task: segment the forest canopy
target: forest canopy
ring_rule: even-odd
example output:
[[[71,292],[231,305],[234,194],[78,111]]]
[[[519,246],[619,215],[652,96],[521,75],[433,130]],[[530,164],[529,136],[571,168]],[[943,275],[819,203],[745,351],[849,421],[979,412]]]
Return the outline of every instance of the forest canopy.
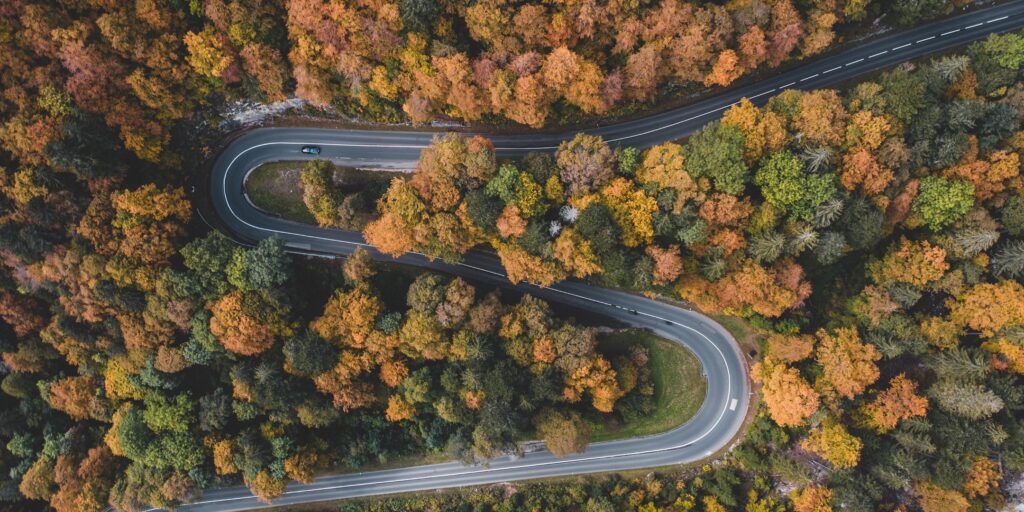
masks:
[[[678,0],[645,1],[605,0],[537,2],[418,0],[271,0],[73,1],[7,0],[0,8],[0,67],[1,111],[0,142],[6,150],[32,164],[41,162],[32,147],[53,142],[66,150],[85,147],[88,131],[79,126],[77,143],[59,135],[75,110],[90,114],[90,122],[110,126],[126,148],[144,160],[173,162],[176,152],[168,150],[177,125],[229,99],[276,101],[292,96],[358,120],[424,123],[435,119],[510,122],[531,126],[578,121],[582,115],[600,115],[711,86],[725,86],[750,71],[818,54],[835,41],[838,28],[883,14],[887,24],[904,26],[951,10],[957,2],[834,0],[795,3],[791,0],[749,0],[720,4]]]
[[[288,256],[278,239],[243,248],[206,227],[191,190],[223,138],[218,113],[236,101],[269,102],[292,96],[360,121],[471,120],[541,126],[730,83],[747,72],[820,53],[849,22],[909,24],[955,7],[939,1],[686,3],[678,1],[471,2],[302,0],[36,1],[0,1],[0,491],[0,509],[48,506],[59,511],[139,510],[194,501],[206,487],[243,484],[267,500],[322,471],[386,463],[407,454],[483,459],[516,449],[516,441],[541,435],[562,455],[585,448],[593,417],[643,417],[650,409],[652,359],[641,350],[613,356],[598,349],[594,327],[571,321],[537,298],[498,294],[451,277],[375,267],[362,252],[337,265]],[[666,476],[589,480],[557,492],[484,489],[449,508],[597,510],[981,510],[1019,501],[1024,458],[1024,185],[1021,175],[1024,37],[1010,33],[973,44],[956,54],[900,66],[842,90],[786,91],[759,107],[745,100],[689,138],[638,150],[581,134],[552,153],[501,162],[485,137],[438,136],[409,177],[390,182],[363,233],[390,255],[413,250],[454,261],[473,248],[492,248],[514,281],[549,283],[568,278],[681,300],[759,338],[752,375],[761,389],[755,416],[739,445],[712,464]],[[302,179],[304,203],[323,225],[351,228],[356,194],[340,195],[314,167]],[[448,497],[418,497],[381,504],[411,510],[449,505]]]
[[[763,356],[752,371],[760,385],[771,441],[748,439],[735,455],[740,467],[760,475],[787,464],[785,481],[815,484],[793,496],[796,504],[824,500],[842,509],[873,510],[895,500],[910,499],[928,511],[941,502],[961,511],[978,504],[996,508],[1004,497],[997,490],[1006,472],[1024,469],[1021,383],[1024,372],[1024,257],[1021,161],[1024,97],[1018,62],[1005,59],[1007,47],[1019,47],[1020,37],[1011,33],[969,46],[966,53],[903,66],[845,90],[785,91],[760,108],[745,100],[683,143],[668,142],[643,151],[609,145],[597,137],[582,134],[560,146],[554,155],[534,154],[520,161],[498,162],[487,139],[445,136],[426,149],[410,180],[395,179],[378,205],[379,217],[364,229],[366,239],[395,256],[411,250],[454,261],[469,249],[486,244],[499,255],[511,280],[548,284],[570,277],[687,300],[707,312],[743,316],[765,336]],[[824,465],[816,469],[798,461],[809,457]]]

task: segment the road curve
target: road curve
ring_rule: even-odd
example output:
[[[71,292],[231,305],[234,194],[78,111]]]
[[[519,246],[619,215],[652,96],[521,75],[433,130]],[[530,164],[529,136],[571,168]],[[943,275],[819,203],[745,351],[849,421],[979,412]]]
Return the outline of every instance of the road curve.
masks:
[[[502,457],[485,466],[467,466],[456,462],[363,473],[321,477],[311,484],[291,484],[274,505],[301,503],[558,476],[654,467],[702,460],[727,445],[741,427],[749,405],[750,390],[743,356],[732,337],[720,325],[700,314],[646,298],[568,280],[546,289],[530,285],[509,285],[498,261],[486,254],[470,253],[458,265],[431,260],[413,253],[394,260],[366,245],[359,233],[322,228],[281,219],[258,210],[246,198],[242,187],[249,172],[266,162],[301,158],[299,146],[320,145],[324,150],[321,156],[351,166],[409,169],[414,165],[421,149],[432,141],[433,132],[409,132],[283,128],[254,130],[233,141],[216,159],[209,184],[211,203],[221,225],[237,239],[251,242],[272,236],[281,237],[292,252],[346,256],[359,246],[367,247],[376,258],[426,268],[518,290],[653,331],[688,347],[699,358],[707,378],[707,397],[697,414],[683,426],[659,435],[589,445],[585,453],[559,459],[545,451],[529,453],[520,458]],[[911,59],[1024,26],[1024,0],[1014,1],[876,39],[855,48],[805,64],[774,77],[728,91],[699,103],[640,119],[585,131],[604,137],[608,143],[644,147],[688,135],[746,96],[757,104],[784,90],[821,88]],[[189,511],[231,511],[266,507],[242,487],[207,490],[198,502],[178,508]],[[551,151],[575,134],[492,135],[500,158],[518,157],[530,151]]]
[[[728,332],[704,315],[642,297],[569,280],[550,287],[510,285],[499,262],[492,256],[474,252],[466,255],[461,263],[451,264],[410,253],[394,260],[365,244],[360,233],[321,228],[274,217],[255,208],[244,195],[243,184],[248,172],[266,161],[296,158],[293,143],[264,145],[250,135],[233,142],[216,161],[210,184],[211,201],[221,224],[235,237],[249,242],[277,235],[292,252],[346,256],[360,246],[368,248],[375,258],[431,269],[498,286],[515,289],[651,331],[688,347],[698,358],[707,377],[707,393],[703,405],[691,420],[674,430],[654,436],[591,444],[585,453],[559,459],[545,451],[533,452],[519,458],[501,457],[484,466],[468,466],[455,462],[391,470],[323,477],[310,484],[291,484],[285,494],[274,501],[274,505],[309,502],[547,477],[661,466],[701,460],[728,444],[741,427],[749,404],[749,387],[744,357]],[[208,490],[200,500],[178,510],[219,512],[263,507],[244,487]],[[284,135],[299,143],[324,143],[322,138],[306,139],[305,130],[289,131]],[[254,134],[280,135],[271,130]]]
[[[889,67],[908,60],[938,52],[983,38],[990,34],[1007,32],[1024,27],[1024,0],[1013,0],[996,6],[967,13],[905,31],[874,38],[856,47],[815,59],[780,74],[746,85],[730,89],[700,102],[635,120],[583,130],[587,133],[601,136],[611,144],[643,148],[689,135],[710,121],[717,119],[723,111],[745,97],[760,105],[772,96],[788,89],[810,90],[828,87],[861,75]],[[308,129],[256,129],[231,146],[251,148],[258,155],[245,158],[271,160],[297,156],[298,145],[304,142],[319,142],[324,151],[322,156],[352,166],[411,168],[421,149],[430,143],[436,132]],[[508,135],[487,135],[496,146],[499,157],[518,157],[530,151],[553,151],[561,141],[572,139],[574,132],[560,133],[535,133]]]

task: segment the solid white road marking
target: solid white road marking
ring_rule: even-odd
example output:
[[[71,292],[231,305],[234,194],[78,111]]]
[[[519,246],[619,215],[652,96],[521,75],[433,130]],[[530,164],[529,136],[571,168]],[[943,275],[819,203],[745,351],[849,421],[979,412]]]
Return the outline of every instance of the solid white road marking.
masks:
[[[730,403],[729,410],[734,412],[738,404],[738,400],[734,398],[733,398]]]
[[[914,43],[907,43],[903,45],[902,45],[892,48],[892,51],[897,51],[903,48],[905,48],[910,46]]]
[[[771,93],[775,91],[776,89],[775,90],[774,88],[767,91],[765,91],[756,95],[750,96],[748,99],[752,100],[757,98]]]
[[[816,74],[800,79],[800,82],[804,82],[805,81],[810,80],[819,76],[819,74]]]
[[[227,196],[226,177],[234,163],[241,155],[255,148],[271,145],[299,145],[304,143],[278,142],[259,144],[248,148],[234,158],[229,164],[223,180],[225,198],[229,211],[239,222],[257,230],[280,234],[285,234],[338,243],[369,247],[373,247],[368,244],[298,233],[294,233],[255,226],[243,220],[235,213]],[[731,107],[733,103],[689,118],[641,133],[609,140],[609,142],[615,142],[645,135],[672,127]],[[345,147],[368,147],[410,149],[423,149],[424,145],[382,144],[323,143],[319,145]],[[502,469],[517,469],[585,460],[590,460],[642,454],[675,449],[680,447],[669,447],[661,449],[635,453],[559,461]],[[719,353],[724,358],[724,353],[702,333],[691,327],[673,322],[638,310],[638,314],[665,321],[688,329],[705,338]],[[369,483],[354,484],[288,491],[284,494],[296,494],[363,485],[369,485]],[[548,288],[553,291],[573,296],[599,304],[613,306],[607,303],[554,288]],[[251,495],[242,497],[214,500],[200,501],[192,504],[210,503],[246,499],[252,499]],[[707,436],[717,427],[725,413],[724,408],[716,423],[707,431],[697,438],[697,441]],[[544,150],[556,149],[556,145],[532,148],[496,148],[499,149]],[[504,276],[504,274],[464,264],[462,266],[499,276]],[[483,468],[464,473],[465,474],[496,471],[500,469]],[[986,21],[985,23],[994,23],[1008,18],[1008,15]],[[737,404],[737,399],[731,399],[729,410],[734,410]],[[935,39],[936,35],[915,41],[920,43]],[[773,92],[778,89],[773,89],[752,97],[755,98]],[[859,59],[844,65],[850,66],[865,60]],[[895,51],[911,45],[909,43],[892,49]],[[778,88],[783,89],[796,84],[796,81]],[[390,482],[372,482],[377,484],[382,483],[394,483],[404,480],[397,480]],[[961,31],[958,29],[941,35],[951,34]],[[982,24],[978,23],[965,28],[974,28]],[[828,73],[841,68],[837,67],[824,72]],[[445,476],[459,476],[457,473]],[[691,446],[691,442],[681,447]]]
[[[838,66],[822,72],[822,74],[826,74],[840,69],[842,68],[842,66]]]
[[[959,28],[954,30],[946,32],[940,34],[940,36],[944,36],[956,33],[962,30],[960,29]]]
[[[981,26],[985,23],[982,22],[980,22],[978,23],[964,27],[965,30],[967,30]]]
[[[630,135],[607,139],[606,142],[619,142],[664,130],[708,115],[728,108],[739,103],[738,102],[727,105],[692,116],[688,118],[642,132]],[[495,148],[498,149],[514,149],[531,151],[542,150],[552,150],[557,149],[557,146],[547,146],[543,147],[504,148]]]
[[[889,52],[886,50],[881,52],[873,54],[868,56],[869,59],[872,58],[883,55]]]
[[[505,470],[513,470],[562,464],[573,462],[590,461],[658,453],[687,447],[710,435],[724,419],[727,408],[723,408],[715,422],[706,431],[686,444],[623,454],[575,458],[503,468],[478,468],[464,472],[439,475],[431,475],[386,481],[366,482],[284,491],[286,495],[354,487],[413,481],[440,477],[451,477]],[[228,194],[227,177],[235,163],[242,155],[256,148],[273,145],[306,145],[317,144],[323,146],[358,146],[412,148],[422,148],[420,146],[329,143],[269,142],[255,145],[245,149],[237,155],[229,162],[222,179],[223,195],[230,214],[241,223],[254,229],[270,233],[296,236],[325,241],[367,247],[374,247],[369,244],[300,233],[296,233],[261,227],[251,224],[240,218],[233,208]],[[722,350],[703,333],[692,327],[638,310],[637,314],[659,320],[691,331],[701,337],[718,352],[723,361],[728,361]],[[606,306],[622,307],[555,288],[537,287]],[[193,502],[189,505],[196,505],[250,499],[254,496],[237,497]],[[502,277],[507,277],[503,274],[463,263],[457,265]],[[727,397],[731,392],[731,371],[726,363]],[[704,115],[730,107],[734,103],[700,115]],[[411,252],[410,254],[426,256],[420,253]]]

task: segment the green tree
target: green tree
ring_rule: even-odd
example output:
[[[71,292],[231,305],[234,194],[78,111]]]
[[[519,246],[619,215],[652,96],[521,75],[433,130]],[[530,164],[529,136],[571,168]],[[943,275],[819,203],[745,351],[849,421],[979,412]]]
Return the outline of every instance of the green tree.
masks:
[[[991,372],[991,366],[989,362],[989,355],[979,349],[963,347],[956,347],[941,351],[927,358],[925,363],[942,378],[954,381],[978,381],[986,377]]]
[[[436,18],[441,12],[441,4],[430,0],[399,0],[398,5],[402,21],[405,27],[412,31],[417,32],[430,33]]]
[[[289,260],[284,250],[284,244],[282,240],[274,237],[261,240],[253,249],[237,249],[227,267],[227,276],[230,283],[240,290],[248,292],[255,291],[271,292],[279,289],[288,280],[290,272]]]
[[[934,231],[939,231],[959,220],[974,205],[974,186],[968,182],[957,180],[951,181],[938,176],[927,176],[921,180],[919,192],[912,205],[913,211],[920,215],[925,224]]]
[[[328,160],[314,160],[305,165],[300,174],[300,179],[303,195],[303,202],[318,224],[322,226],[338,226],[342,225],[339,213],[339,201],[334,189],[333,178],[333,165]]]
[[[226,271],[237,246],[218,231],[214,231],[203,238],[195,239],[181,249],[185,265],[197,278],[204,291],[203,298],[210,299],[221,296],[228,292],[230,284],[228,280]]]
[[[1001,219],[1003,225],[1011,236],[1021,236],[1024,232],[1024,196],[1018,195],[1012,195],[1006,202],[1001,211]]]
[[[762,194],[769,203],[796,218],[808,221],[813,219],[818,208],[821,204],[835,196],[837,191],[834,174],[810,174],[803,172],[804,160],[787,150],[772,153],[760,166],[755,173],[754,183],[761,187]]]
[[[709,125],[692,137],[684,148],[686,170],[695,178],[705,176],[712,180],[716,189],[727,194],[738,195],[742,193],[749,178],[749,170],[744,160],[744,136],[741,130],[733,126],[724,126],[716,122]]]
[[[1008,243],[1003,246],[996,252],[991,261],[995,276],[1004,276],[1014,278],[1024,277],[1024,241],[1016,240]]]
[[[204,451],[200,442],[194,435],[188,432],[173,432],[157,437],[147,448],[144,461],[148,465],[158,468],[188,470],[198,467],[204,462]]]
[[[331,369],[337,363],[338,353],[336,348],[311,331],[304,331],[298,335],[288,338],[283,345],[282,351],[285,357],[286,369],[290,372],[303,377],[314,377]]]
[[[943,380],[929,389],[929,395],[936,400],[939,406],[943,409],[973,420],[978,420],[989,417],[1003,409],[1004,403],[1002,399],[990,390],[979,384]]]
[[[191,396],[187,393],[177,395],[172,401],[160,394],[153,392],[148,395],[145,400],[145,408],[143,412],[143,419],[152,432],[187,432],[193,417],[193,406]]]
[[[1024,36],[1017,33],[1009,33],[1007,34],[991,34],[982,44],[983,50],[994,60],[1003,67],[1017,71],[1024,62]]]

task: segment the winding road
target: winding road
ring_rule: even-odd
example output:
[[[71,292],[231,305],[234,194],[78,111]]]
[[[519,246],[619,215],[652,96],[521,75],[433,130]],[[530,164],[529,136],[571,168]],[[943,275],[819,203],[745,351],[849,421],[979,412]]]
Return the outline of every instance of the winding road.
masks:
[[[208,189],[216,220],[236,239],[251,242],[273,236],[282,238],[290,251],[307,254],[346,255],[363,245],[377,258],[422,267],[522,291],[654,332],[688,347],[699,358],[707,378],[707,395],[701,408],[689,422],[668,432],[654,436],[591,444],[584,453],[560,459],[543,450],[517,457],[501,457],[484,466],[468,466],[457,462],[320,477],[310,484],[292,484],[272,505],[282,505],[560,476],[664,466],[701,460],[728,446],[740,430],[750,403],[750,392],[744,356],[730,334],[708,317],[676,306],[571,280],[547,288],[509,284],[500,263],[492,256],[472,251],[457,265],[432,260],[410,253],[396,260],[380,254],[365,244],[360,234],[292,222],[265,213],[254,207],[245,196],[243,185],[248,174],[262,163],[303,158],[298,149],[305,144],[323,147],[321,156],[349,166],[406,169],[413,167],[421,149],[431,141],[435,133],[417,132],[275,128],[250,131],[231,142],[215,161]],[[759,104],[785,89],[818,89],[911,59],[1024,26],[1024,0],[1017,0],[977,11],[872,40],[854,48],[809,62],[775,76],[721,94],[695,104],[644,118],[585,131],[602,137],[611,144],[644,147],[685,136],[720,116],[722,111],[745,97]],[[187,511],[232,511],[267,507],[243,487],[208,490],[198,502],[178,508]],[[575,133],[491,136],[500,158],[518,157],[530,151],[552,151]]]

